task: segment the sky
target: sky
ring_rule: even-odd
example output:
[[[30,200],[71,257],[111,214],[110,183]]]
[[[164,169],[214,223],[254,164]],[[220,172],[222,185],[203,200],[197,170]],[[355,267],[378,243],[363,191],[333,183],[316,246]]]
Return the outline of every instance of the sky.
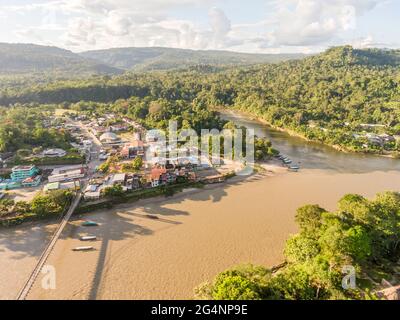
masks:
[[[400,28],[400,0],[46,0],[0,0],[0,42],[21,43],[30,43],[56,46],[76,52],[117,47],[142,47],[155,46],[202,50],[225,50],[258,53],[291,53],[296,52],[309,53],[318,52],[332,46],[348,44],[358,48],[373,47],[400,48],[400,41],[398,35]]]

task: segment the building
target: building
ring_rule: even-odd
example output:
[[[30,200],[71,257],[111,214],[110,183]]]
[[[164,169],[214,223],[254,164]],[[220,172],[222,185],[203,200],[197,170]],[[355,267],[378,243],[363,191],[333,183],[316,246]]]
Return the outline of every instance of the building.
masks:
[[[124,124],[117,124],[110,126],[111,131],[114,132],[119,132],[128,130],[128,126]]]
[[[26,179],[22,181],[21,186],[25,188],[36,187],[40,185],[41,181],[41,176],[34,176],[36,177],[32,177],[26,178]]]
[[[113,144],[118,143],[120,142],[120,138],[114,133],[111,132],[107,132],[100,136],[100,142],[104,144]]]
[[[43,152],[43,156],[48,157],[63,157],[67,155],[67,152],[65,150],[61,149],[48,149]]]
[[[39,170],[36,166],[32,165],[30,166],[17,166],[12,169],[11,178],[12,182],[21,182],[26,179],[29,178],[36,176],[39,172]]]
[[[151,184],[152,188],[157,187],[168,182],[167,171],[165,168],[153,168],[148,176],[148,180]]]
[[[43,190],[46,192],[60,190],[66,190],[77,191],[81,189],[81,185],[80,181],[73,181],[71,182],[62,183],[58,182],[48,183],[44,188]]]
[[[134,158],[138,156],[143,156],[144,154],[144,145],[143,141],[137,140],[136,140],[131,143],[124,146],[120,153],[122,157],[129,158],[129,159]]]
[[[100,199],[101,195],[101,191],[98,185],[88,185],[86,189],[84,191],[84,199],[89,201],[92,200],[96,200]]]
[[[22,187],[22,186],[21,182],[14,182],[10,180],[2,180],[4,181],[0,181],[0,190],[9,190],[18,189]]]
[[[66,167],[60,168],[53,170],[52,175],[48,177],[48,179],[50,183],[55,182],[60,182],[71,181],[76,179],[80,179],[85,177],[85,169],[81,166],[77,166],[73,167]]]
[[[125,185],[126,179],[126,174],[124,173],[120,174],[116,174],[111,178],[110,183],[113,185]]]

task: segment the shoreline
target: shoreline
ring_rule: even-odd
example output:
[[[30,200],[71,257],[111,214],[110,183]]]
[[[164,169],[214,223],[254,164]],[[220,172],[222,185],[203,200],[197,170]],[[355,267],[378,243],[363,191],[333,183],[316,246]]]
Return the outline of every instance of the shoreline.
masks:
[[[170,198],[145,199],[133,204],[125,204],[112,209],[91,213],[83,218],[99,222],[99,227],[90,230],[81,226],[79,216],[72,221],[47,262],[57,267],[58,277],[57,291],[52,292],[40,289],[40,278],[28,299],[188,299],[193,298],[193,289],[205,281],[210,281],[219,273],[238,264],[252,263],[273,268],[283,261],[283,250],[285,242],[290,236],[298,232],[294,217],[297,208],[308,203],[317,203],[329,210],[334,210],[338,201],[344,194],[357,192],[367,197],[373,197],[376,192],[400,188],[397,172],[364,174],[358,175],[342,173],[335,175],[322,171],[305,172],[301,174],[279,174],[266,171],[262,174],[255,174],[249,180],[239,177],[224,183],[197,190],[188,189]],[[96,250],[86,253],[75,253],[70,249],[82,245],[78,238],[90,231],[99,238],[92,244]],[[378,183],[372,186],[368,183],[372,176]],[[148,215],[158,215],[159,219],[150,219]],[[326,189],[325,184],[333,187]]]
[[[126,209],[130,209],[144,205],[149,204],[161,203],[170,200],[179,199],[189,195],[194,195],[205,191],[209,191],[231,186],[232,186],[238,183],[246,183],[259,178],[264,179],[277,176],[282,174],[287,173],[287,168],[281,165],[279,161],[273,160],[261,162],[256,164],[263,170],[254,169],[253,175],[245,176],[240,176],[236,175],[227,179],[223,182],[206,184],[202,188],[190,187],[185,188],[169,197],[163,195],[140,199],[136,201],[132,202],[127,201],[127,202],[115,204],[107,210]],[[82,218],[89,213],[75,213],[73,216],[72,221],[77,220],[73,218],[78,217]],[[93,209],[89,214],[95,214],[99,212],[105,211],[105,208]]]
[[[276,131],[282,132],[287,134],[291,137],[299,138],[307,142],[319,144],[325,147],[329,147],[336,151],[349,154],[357,154],[364,155],[369,156],[367,155],[373,156],[394,159],[400,159],[392,153],[386,154],[375,153],[371,152],[357,151],[341,146],[337,145],[332,145],[319,141],[310,139],[299,133],[293,130],[283,128],[273,125],[264,119],[249,112],[241,110],[235,109],[225,110],[227,109],[217,108],[216,111],[221,114],[226,113],[224,114],[238,115],[243,117],[249,120],[258,122]]]

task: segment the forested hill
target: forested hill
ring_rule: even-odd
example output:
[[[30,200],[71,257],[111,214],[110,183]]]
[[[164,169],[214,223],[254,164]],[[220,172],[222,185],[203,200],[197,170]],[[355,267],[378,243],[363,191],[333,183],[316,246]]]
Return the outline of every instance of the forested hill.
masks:
[[[43,73],[73,77],[79,77],[91,75],[108,74],[118,74],[124,72],[116,68],[88,58],[85,58],[70,51],[54,47],[29,44],[16,44],[0,43],[0,75],[10,75],[14,74],[21,75],[28,75],[38,73]]]
[[[377,124],[385,129],[383,133],[400,135],[400,79],[399,50],[357,50],[347,46],[332,48],[323,53],[300,60],[294,60],[273,64],[225,68],[188,68],[181,70],[125,74],[113,77],[101,77],[72,81],[63,81],[26,88],[7,88],[0,91],[0,105],[7,105],[17,103],[76,103],[80,101],[87,101],[111,103],[119,99],[128,99],[135,97],[142,99],[162,99],[173,105],[183,101],[205,108],[220,107],[245,111],[265,120],[274,126],[290,130],[310,139],[355,150],[361,150],[366,142],[361,139],[356,141],[352,133],[359,132],[358,127],[362,124]],[[149,114],[145,109],[140,115]],[[394,145],[390,149],[398,147]]]
[[[251,54],[223,51],[200,51],[180,49],[155,47],[149,48],[119,48],[84,52],[80,54],[81,56],[97,60],[114,67],[127,70],[143,71],[181,69],[196,65],[229,66],[236,65],[247,65],[267,63],[275,63],[288,60],[303,58],[303,54]]]

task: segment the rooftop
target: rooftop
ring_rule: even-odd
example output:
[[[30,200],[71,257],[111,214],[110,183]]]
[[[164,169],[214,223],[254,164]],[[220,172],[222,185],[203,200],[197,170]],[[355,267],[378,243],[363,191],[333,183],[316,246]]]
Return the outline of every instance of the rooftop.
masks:
[[[12,171],[24,171],[31,170],[37,168],[33,165],[28,165],[30,166],[16,166],[12,168]]]

